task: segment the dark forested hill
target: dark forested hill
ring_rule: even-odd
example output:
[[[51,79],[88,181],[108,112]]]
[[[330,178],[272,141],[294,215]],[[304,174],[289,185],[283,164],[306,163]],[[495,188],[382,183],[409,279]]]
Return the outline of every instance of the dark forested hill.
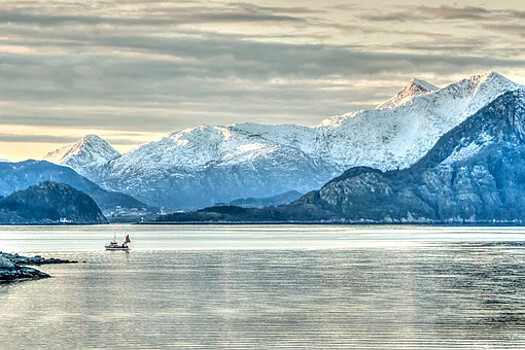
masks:
[[[107,223],[107,220],[94,200],[88,195],[68,185],[47,181],[20,191],[16,191],[7,197],[0,199],[0,223],[17,224],[37,224],[60,223],[93,224],[98,224]]]

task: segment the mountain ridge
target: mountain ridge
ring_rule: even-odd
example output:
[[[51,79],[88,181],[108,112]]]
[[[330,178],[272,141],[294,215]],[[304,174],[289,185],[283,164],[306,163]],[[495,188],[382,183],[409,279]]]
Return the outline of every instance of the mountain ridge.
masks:
[[[439,89],[428,83],[414,79],[400,91],[402,100],[392,107],[353,112],[325,119],[316,128],[296,125],[266,125],[251,123],[243,123],[225,126],[200,126],[173,133],[158,141],[150,142],[104,164],[87,170],[86,176],[104,188],[130,194],[146,203],[175,208],[191,209],[211,205],[217,202],[229,202],[240,197],[268,197],[291,190],[296,190],[305,193],[317,188],[349,168],[356,166],[366,166],[382,170],[403,169],[415,163],[427,153],[441,136],[505,92],[519,89],[519,85],[493,71],[467,78]]]
[[[229,207],[213,207],[190,213],[177,213],[160,217],[158,221],[193,222],[241,222],[246,220],[257,222],[283,222],[287,221],[356,223],[444,223],[451,224],[478,223],[489,224],[497,223],[516,224],[525,222],[525,180],[523,173],[525,164],[525,88],[506,93],[441,137],[425,157],[407,169],[385,171],[364,167],[351,168],[340,176],[331,180],[319,190],[310,192],[291,204],[273,208],[260,209]]]

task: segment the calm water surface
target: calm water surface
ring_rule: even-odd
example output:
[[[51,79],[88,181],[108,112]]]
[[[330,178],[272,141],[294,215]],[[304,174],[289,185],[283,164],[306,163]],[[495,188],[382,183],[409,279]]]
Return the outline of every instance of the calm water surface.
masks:
[[[35,348],[123,349],[218,348],[242,349],[290,348],[327,349],[347,348],[366,349],[525,349],[525,228],[467,228],[380,226],[355,227],[335,226],[111,226],[98,227],[0,227],[0,250],[24,252],[81,260],[79,264],[41,267],[52,279],[0,286],[0,348],[11,349]],[[128,231],[133,241],[131,252],[105,252],[102,246],[113,237],[114,231],[120,241]]]

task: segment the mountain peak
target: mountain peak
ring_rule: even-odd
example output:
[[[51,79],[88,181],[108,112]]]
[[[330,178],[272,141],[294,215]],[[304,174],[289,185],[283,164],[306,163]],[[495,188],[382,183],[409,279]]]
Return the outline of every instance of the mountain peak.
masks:
[[[424,80],[416,78],[412,78],[407,84],[405,87],[405,89],[409,88],[412,91],[419,89],[422,90],[429,92],[434,91],[439,89],[440,88]]]
[[[435,91],[439,89],[438,87],[428,82],[421,79],[413,78],[392,98],[376,107],[376,109],[391,109],[405,104],[410,101],[415,97],[427,94]]]
[[[500,82],[507,82],[511,83],[511,81],[501,74],[494,71],[487,71],[487,72],[480,74],[473,75],[466,79],[466,80],[471,82],[476,85],[478,85],[482,84],[486,82],[493,82],[491,81]]]
[[[85,142],[94,141],[96,142],[101,141],[105,141],[97,135],[95,134],[88,134],[83,137],[82,137],[81,141]]]
[[[516,90],[524,87],[517,83],[494,71],[489,71],[484,73],[471,76],[462,80],[455,84],[457,86],[462,90],[468,93],[475,93],[481,89],[487,90],[494,90],[503,89],[507,91]]]
[[[120,153],[114,149],[111,145],[97,135],[93,134],[88,134],[76,142],[62,147],[46,154],[43,158],[50,162],[62,165],[70,166],[77,170],[87,166],[91,167],[105,164],[114,159],[120,156]]]

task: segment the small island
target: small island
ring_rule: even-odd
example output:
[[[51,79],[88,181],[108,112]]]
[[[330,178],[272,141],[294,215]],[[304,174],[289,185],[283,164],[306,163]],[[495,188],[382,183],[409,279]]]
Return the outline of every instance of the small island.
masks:
[[[92,198],[85,193],[65,184],[48,181],[43,181],[24,190],[16,191],[4,198],[0,198],[0,224],[16,224],[20,225],[51,224],[104,224],[108,223],[100,208]]]

